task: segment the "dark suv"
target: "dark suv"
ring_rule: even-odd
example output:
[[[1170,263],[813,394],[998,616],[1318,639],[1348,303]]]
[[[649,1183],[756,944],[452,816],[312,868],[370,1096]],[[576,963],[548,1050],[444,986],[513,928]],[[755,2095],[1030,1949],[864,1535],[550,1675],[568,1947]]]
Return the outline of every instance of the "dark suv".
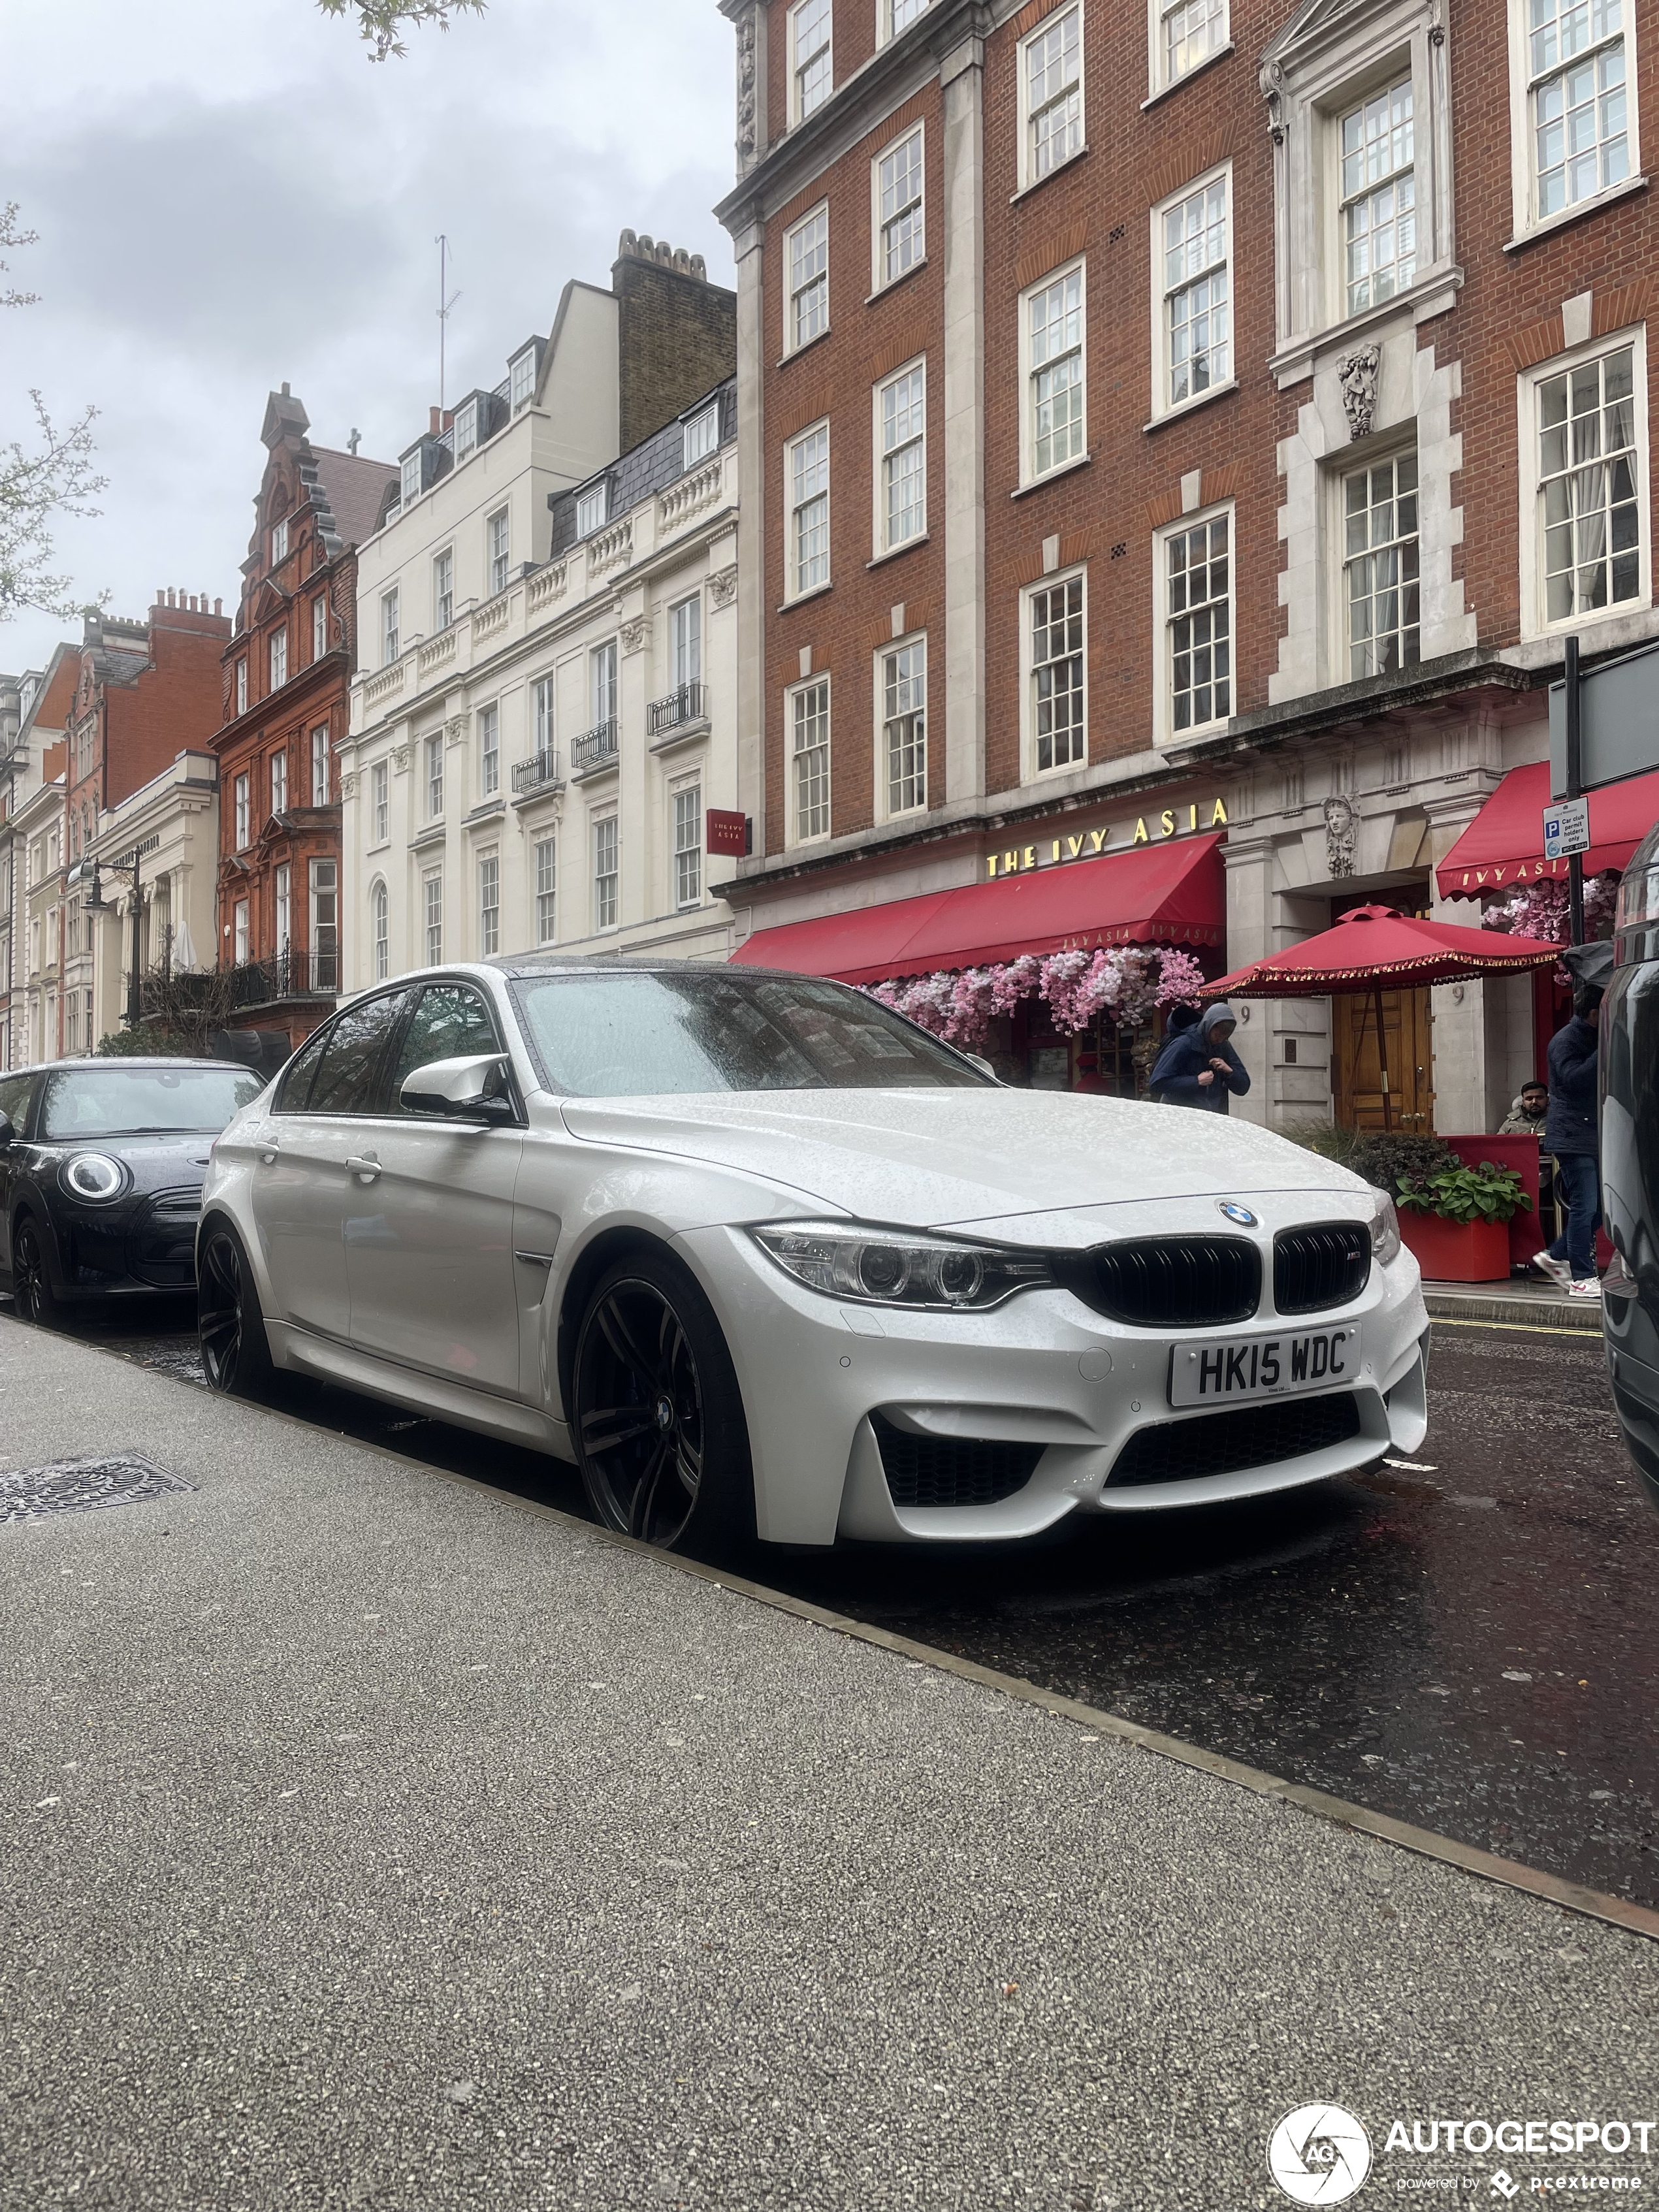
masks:
[[[1629,1449],[1655,1506],[1659,1508],[1659,826],[1647,836],[1625,873],[1620,890],[1614,938],[1615,969],[1602,1012],[1601,1164],[1607,1231],[1616,1255],[1604,1279],[1604,1336],[1615,1402]]]
[[[264,1077],[225,1061],[174,1059],[93,1059],[60,1060],[0,1076],[0,1286],[10,1287],[21,1317],[50,1327],[73,1304],[193,1290],[195,1235],[210,1146],[233,1115],[263,1088]]]

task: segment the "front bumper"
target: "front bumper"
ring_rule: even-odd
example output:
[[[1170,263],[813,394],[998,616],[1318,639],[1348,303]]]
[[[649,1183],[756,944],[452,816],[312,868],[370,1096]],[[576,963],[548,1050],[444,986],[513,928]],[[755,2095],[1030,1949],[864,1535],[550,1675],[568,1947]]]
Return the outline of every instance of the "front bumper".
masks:
[[[1391,1449],[1415,1450],[1426,1431],[1427,1319],[1416,1263],[1403,1254],[1385,1269],[1374,1267],[1361,1297],[1332,1311],[1280,1322],[1267,1308],[1232,1330],[1161,1331],[1126,1327],[1096,1314],[1066,1291],[1026,1291],[985,1315],[932,1314],[848,1305],[793,1283],[738,1230],[719,1226],[688,1233],[678,1241],[721,1318],[744,1395],[755,1469],[758,1534],[766,1540],[826,1546],[840,1536],[884,1541],[979,1542],[1032,1537],[1073,1513],[1139,1512],[1242,1498],[1358,1470]],[[1362,1370],[1351,1389],[1268,1401],[1278,1405],[1350,1397],[1353,1431],[1316,1449],[1224,1472],[1119,1486],[1109,1479],[1125,1446],[1141,1430],[1218,1415],[1172,1410],[1167,1395],[1171,1347],[1199,1340],[1241,1341],[1352,1321],[1362,1328]],[[1030,1471],[1007,1494],[949,1506],[896,1502],[882,1444],[894,1436],[1024,1449]]]
[[[122,1198],[113,1206],[80,1206],[59,1200],[50,1208],[49,1229],[57,1290],[67,1301],[186,1293],[195,1287],[194,1243],[201,1208],[200,1188],[179,1186]]]

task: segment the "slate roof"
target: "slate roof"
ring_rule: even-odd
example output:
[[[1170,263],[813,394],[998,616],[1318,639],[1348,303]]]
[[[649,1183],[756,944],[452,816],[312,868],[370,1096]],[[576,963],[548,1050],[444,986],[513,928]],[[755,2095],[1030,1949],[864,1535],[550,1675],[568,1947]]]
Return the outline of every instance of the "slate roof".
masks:
[[[342,549],[362,544],[377,529],[388,485],[398,483],[398,471],[395,464],[379,462],[362,456],[313,446],[308,450],[316,467],[316,484],[313,491],[313,505],[319,509],[319,524],[325,536],[335,538]]]
[[[737,388],[735,377],[724,381],[713,392],[576,489],[548,495],[553,518],[552,553],[556,556],[576,542],[575,514],[578,493],[605,478],[609,486],[606,507],[608,521],[617,521],[650,496],[667,489],[686,472],[684,454],[684,425],[713,399],[720,404],[720,448],[732,443],[737,434]]]

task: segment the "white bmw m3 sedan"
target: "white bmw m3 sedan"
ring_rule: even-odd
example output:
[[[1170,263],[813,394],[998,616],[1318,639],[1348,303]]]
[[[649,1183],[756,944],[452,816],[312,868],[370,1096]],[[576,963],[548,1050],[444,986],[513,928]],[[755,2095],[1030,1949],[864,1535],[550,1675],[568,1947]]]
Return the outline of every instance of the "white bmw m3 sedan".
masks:
[[[198,1258],[203,1359],[215,1389],[251,1390],[275,1367],[303,1371],[575,1462],[595,1512],[609,1527],[663,1547],[1018,1540],[1073,1516],[1200,1506],[1351,1474],[1424,1439],[1428,1327],[1416,1263],[1401,1248],[1391,1201],[1342,1169],[1259,1128],[1191,1110],[1004,1087],[980,1064],[846,986],[758,969],[525,957],[410,975],[343,1006],[216,1140],[204,1194]]]

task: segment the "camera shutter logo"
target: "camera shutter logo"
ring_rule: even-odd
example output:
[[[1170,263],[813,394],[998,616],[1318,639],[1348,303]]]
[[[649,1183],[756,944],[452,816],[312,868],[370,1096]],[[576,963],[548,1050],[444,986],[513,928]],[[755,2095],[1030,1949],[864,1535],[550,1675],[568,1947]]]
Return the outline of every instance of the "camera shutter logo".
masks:
[[[1283,2193],[1298,2204],[1322,2206],[1340,2204],[1358,2192],[1370,2172],[1372,2154],[1368,2133],[1358,2119],[1342,2107],[1328,2104],[1313,2104],[1297,2108],[1284,2118],[1274,2130],[1267,2149],[1269,2173]]]

